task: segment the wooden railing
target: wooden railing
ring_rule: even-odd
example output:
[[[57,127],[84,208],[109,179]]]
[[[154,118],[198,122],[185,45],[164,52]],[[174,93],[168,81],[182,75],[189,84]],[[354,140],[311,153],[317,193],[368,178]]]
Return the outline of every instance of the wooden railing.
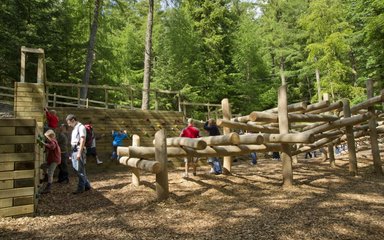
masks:
[[[90,108],[124,108],[135,109],[135,100],[142,100],[135,97],[135,93],[141,93],[142,90],[140,90],[128,85],[123,85],[119,87],[110,86],[104,85],[87,85],[81,84],[61,83],[45,82],[46,86],[46,92],[47,102],[53,106],[61,105],[62,106],[72,106]],[[153,105],[154,110],[160,110],[159,103],[159,93],[172,95],[178,97],[178,106],[173,110],[181,111],[181,95],[179,91],[172,91],[155,89],[151,89],[150,92],[154,100]],[[81,89],[85,87],[89,89],[99,89],[104,91],[104,101],[93,100],[81,98]],[[60,87],[67,87],[76,88],[76,96],[68,96],[58,95],[55,90],[54,93],[50,93],[52,90],[52,88],[58,88]],[[117,91],[121,93],[127,97],[122,101],[129,104],[117,104],[117,99],[110,99],[110,91]]]
[[[141,92],[145,90],[137,89],[128,85],[123,85],[119,87],[104,85],[90,85],[66,83],[57,83],[45,81],[45,96],[48,106],[53,107],[70,107],[108,109],[139,109],[141,106],[135,106],[135,102],[141,102]],[[222,115],[221,104],[203,103],[190,102],[182,101],[182,96],[180,91],[174,91],[155,89],[151,89],[149,94],[152,94],[152,109],[157,110],[171,110],[169,109],[161,109],[160,104],[160,94],[167,94],[177,98],[177,106],[173,106],[172,110],[182,112],[186,118],[192,117],[187,109],[188,107],[193,108],[206,108],[204,116],[206,119],[213,118],[219,119]],[[85,87],[92,89],[97,89],[103,91],[104,97],[100,96],[104,100],[98,100],[86,98],[86,99],[81,98],[81,89]],[[0,86],[0,98],[3,103],[12,104],[13,106],[14,92],[14,88],[4,87]],[[110,93],[115,91],[119,92],[127,98],[119,99],[110,97]],[[60,94],[62,92],[68,92],[68,88],[75,88],[75,93],[71,96]],[[7,92],[3,93],[5,89]]]
[[[14,96],[14,88],[4,87],[0,86],[0,91],[1,89],[0,95],[0,99],[2,103],[13,105],[14,101],[13,102]],[[6,93],[3,92],[6,91]]]

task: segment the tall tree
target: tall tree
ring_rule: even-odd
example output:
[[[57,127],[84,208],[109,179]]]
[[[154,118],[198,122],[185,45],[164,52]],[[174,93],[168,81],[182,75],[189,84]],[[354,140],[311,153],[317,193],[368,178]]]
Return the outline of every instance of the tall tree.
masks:
[[[352,70],[349,56],[351,52],[350,42],[350,38],[352,34],[352,30],[350,25],[346,20],[347,13],[345,4],[340,0],[328,1],[330,0],[315,0],[310,2],[308,13],[301,18],[300,22],[303,27],[307,30],[309,35],[306,49],[308,53],[308,62],[313,68],[315,73],[316,68],[322,76],[321,87],[325,91],[332,94],[334,99],[345,98],[352,98],[358,92],[362,90],[354,87],[353,78],[348,77]]]
[[[89,83],[92,68],[92,64],[95,57],[95,51],[94,51],[96,39],[97,30],[98,26],[98,22],[100,6],[102,2],[102,0],[95,0],[94,5],[94,12],[93,17],[90,34],[89,39],[89,43],[87,51],[87,55],[86,60],[84,77],[82,83],[86,85],[86,86],[81,89],[81,96],[82,100],[87,98],[88,88],[87,86]]]
[[[149,0],[149,8],[147,22],[147,27],[145,41],[144,65],[143,91],[142,98],[142,105],[141,109],[144,110],[148,110],[149,108],[150,83],[151,75],[151,69],[152,47],[152,36],[153,20],[154,2],[153,0]]]

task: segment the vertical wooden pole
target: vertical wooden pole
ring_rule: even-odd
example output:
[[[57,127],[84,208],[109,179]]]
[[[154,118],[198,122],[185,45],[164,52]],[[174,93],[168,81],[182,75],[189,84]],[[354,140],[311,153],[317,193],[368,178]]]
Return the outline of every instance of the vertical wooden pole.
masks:
[[[327,151],[329,155],[325,156],[323,152],[321,153],[323,158],[326,158],[323,160],[325,160],[329,157],[330,164],[331,168],[333,168],[337,165],[335,165],[334,148],[334,144],[332,143],[331,143],[327,145]],[[323,101],[329,101],[329,95],[328,93],[324,93],[323,96]],[[325,149],[324,147],[323,149]]]
[[[285,134],[289,132],[289,128],[287,100],[287,85],[285,84],[279,87],[278,96],[278,110],[279,128],[280,134]],[[281,158],[282,160],[283,183],[283,186],[293,186],[293,177],[292,162],[290,144],[281,144],[282,150]]]
[[[181,105],[181,92],[179,91],[178,95],[177,93],[178,103],[178,111],[181,112],[182,112]]]
[[[359,175],[358,174],[357,162],[356,153],[355,143],[353,131],[353,126],[349,125],[351,126],[346,126],[346,130],[347,142],[349,157],[349,171],[350,175],[355,176]],[[352,117],[351,116],[351,114],[349,100],[345,99],[343,101],[343,108],[344,118]]]
[[[165,129],[160,129],[162,130],[157,131],[155,135],[155,160],[159,162],[161,166],[161,171],[157,174],[156,175],[156,187],[157,197],[159,201],[167,199],[169,195],[168,176],[167,161],[167,157],[166,138]]]
[[[25,71],[26,57],[26,53],[22,50],[21,51],[21,62],[20,77],[20,82],[25,82]],[[21,47],[23,48],[25,46]]]
[[[140,184],[140,172],[138,168],[131,168],[132,174],[132,185],[137,186],[141,185]],[[139,135],[134,134],[132,137],[132,146],[140,146],[140,139]]]
[[[37,83],[43,83],[44,73],[44,55],[42,54],[38,54],[38,59],[37,76]]]
[[[230,120],[231,118],[231,111],[229,101],[226,97],[225,99],[223,99],[221,103],[223,112],[223,119],[226,120]],[[223,174],[227,174],[227,175],[231,173],[232,157],[229,156],[225,156],[223,159]],[[223,130],[223,134],[228,134],[231,132],[230,128],[226,127],[224,127]]]
[[[54,94],[53,103],[53,107],[56,107],[56,98],[57,100],[56,91]]]
[[[380,155],[380,153],[378,141],[378,136],[376,126],[377,124],[375,110],[373,106],[369,106],[371,107],[368,107],[368,111],[372,113],[372,116],[369,121],[370,138],[371,148],[373,159],[373,164],[374,170],[373,168],[374,173],[381,175],[383,175],[382,165]],[[374,96],[373,85],[373,80],[369,79],[366,84],[367,88],[367,95],[368,99],[373,97]]]
[[[335,168],[336,167],[335,162],[334,149],[334,145],[332,144],[328,144],[327,148],[328,146],[329,159],[331,168]]]

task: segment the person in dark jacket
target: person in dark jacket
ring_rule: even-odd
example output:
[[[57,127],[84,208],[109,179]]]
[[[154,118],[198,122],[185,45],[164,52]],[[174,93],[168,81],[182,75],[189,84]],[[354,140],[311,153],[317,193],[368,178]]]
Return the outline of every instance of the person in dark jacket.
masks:
[[[219,128],[218,128],[214,119],[209,119],[204,125],[204,129],[208,132],[209,136],[214,136],[221,135]],[[210,174],[221,174],[221,166],[220,168],[215,170],[214,168],[214,164],[216,164],[220,165],[220,159],[217,157],[208,157],[207,163],[211,166]]]
[[[57,131],[57,141],[60,147],[61,151],[61,163],[57,166],[59,170],[58,179],[57,183],[68,183],[69,181],[69,177],[67,161],[69,159],[68,152],[68,142],[67,129],[67,125],[61,123]]]

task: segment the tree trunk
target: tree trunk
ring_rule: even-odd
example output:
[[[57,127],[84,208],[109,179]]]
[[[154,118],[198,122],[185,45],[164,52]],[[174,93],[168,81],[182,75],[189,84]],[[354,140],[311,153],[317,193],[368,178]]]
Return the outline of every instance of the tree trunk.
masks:
[[[145,48],[144,69],[143,88],[142,102],[142,106],[141,109],[144,110],[148,110],[149,108],[149,92],[150,88],[151,68],[152,46],[152,38],[153,16],[154,0],[149,0],[149,9],[147,23],[146,37]]]
[[[282,85],[285,85],[286,84],[286,80],[284,72],[284,60],[282,57],[280,64],[280,75],[281,77]]]
[[[92,65],[94,58],[94,50],[98,25],[98,20],[100,5],[102,0],[95,0],[95,4],[94,13],[89,40],[89,45],[88,45],[86,61],[84,78],[83,79],[82,83],[86,86],[81,89],[81,93],[80,96],[83,100],[87,98],[88,87],[92,66]]]
[[[318,101],[320,102],[322,101],[321,90],[320,79],[320,75],[319,70],[320,69],[316,68],[316,79],[317,85]]]

